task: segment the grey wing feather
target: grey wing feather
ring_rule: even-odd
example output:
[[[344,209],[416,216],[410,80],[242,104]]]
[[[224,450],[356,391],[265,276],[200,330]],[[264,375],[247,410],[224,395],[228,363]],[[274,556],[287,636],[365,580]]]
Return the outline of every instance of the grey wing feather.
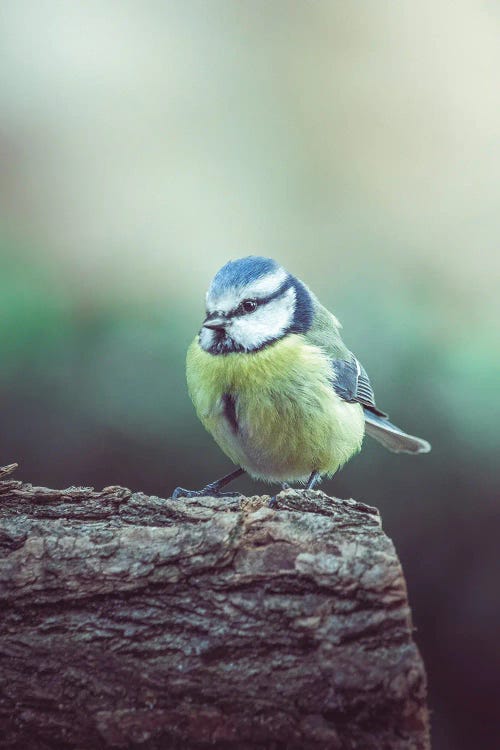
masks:
[[[332,367],[334,376],[332,383],[334,389],[343,400],[350,402],[357,402],[363,405],[364,408],[372,411],[382,417],[388,417],[385,413],[378,409],[375,403],[374,392],[366,372],[355,356],[351,353],[349,359],[336,359],[332,360]]]
[[[375,403],[374,392],[366,372],[353,354],[347,359],[332,359],[333,377],[332,384],[335,391],[344,401],[360,403],[363,407],[365,419],[366,433],[378,441],[387,449],[393,452],[404,452],[413,454],[429,452],[431,448],[430,444],[426,441],[417,437],[409,435],[388,420],[388,415],[378,409]]]

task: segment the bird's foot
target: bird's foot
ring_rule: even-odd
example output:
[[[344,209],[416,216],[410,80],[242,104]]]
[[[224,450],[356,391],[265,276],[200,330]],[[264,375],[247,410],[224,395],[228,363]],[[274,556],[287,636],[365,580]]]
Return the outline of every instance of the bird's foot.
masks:
[[[189,490],[181,487],[177,487],[172,493],[172,499],[176,500],[182,497],[190,498],[191,497],[196,497],[201,495],[200,491],[193,490]]]
[[[190,490],[178,487],[172,492],[172,499],[176,500],[182,498],[189,498],[205,496],[216,497],[238,497],[242,494],[238,492],[221,492],[208,486],[199,490]]]

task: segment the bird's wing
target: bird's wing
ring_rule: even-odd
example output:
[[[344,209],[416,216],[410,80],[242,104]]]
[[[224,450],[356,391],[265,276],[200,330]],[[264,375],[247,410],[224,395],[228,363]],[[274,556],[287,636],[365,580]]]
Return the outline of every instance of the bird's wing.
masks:
[[[383,417],[388,416],[376,407],[373,390],[366,372],[355,356],[349,350],[344,343],[340,335],[340,324],[333,314],[321,305],[312,294],[314,305],[314,325],[305,335],[306,341],[322,349],[330,360],[332,368],[332,385],[337,394],[344,400],[350,402],[358,402],[374,413]]]
[[[342,399],[348,402],[358,402],[365,408],[377,415],[385,418],[389,416],[377,408],[375,401],[374,393],[368,376],[364,368],[353,354],[349,352],[346,358],[337,358],[331,360],[333,375],[332,380],[332,384],[335,391]]]
[[[375,403],[374,394],[367,373],[354,355],[350,354],[349,358],[332,360],[333,377],[332,384],[335,391],[342,399],[348,402],[357,402],[363,406],[365,420],[366,432],[390,451],[415,454],[429,452],[431,447],[428,442],[420,438],[408,434],[389,421],[388,415],[378,409]]]
[[[331,381],[333,389],[346,402],[361,404],[364,412],[366,433],[382,444],[387,449],[394,452],[421,453],[428,452],[431,448],[428,442],[420,438],[409,435],[388,420],[388,415],[377,408],[373,390],[367,373],[354,355],[347,349],[339,333],[340,322],[312,296],[315,308],[314,326],[304,336],[307,342],[319,347],[324,351],[331,363],[332,373]]]

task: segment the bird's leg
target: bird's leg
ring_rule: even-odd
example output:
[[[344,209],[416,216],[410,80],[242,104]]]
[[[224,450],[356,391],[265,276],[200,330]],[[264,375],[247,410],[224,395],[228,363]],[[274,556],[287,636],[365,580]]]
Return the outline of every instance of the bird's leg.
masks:
[[[305,489],[308,490],[313,489],[314,487],[320,479],[321,477],[320,472],[314,470],[311,474],[306,485]]]
[[[178,499],[181,497],[217,496],[226,495],[236,495],[241,493],[221,493],[221,489],[235,479],[245,473],[245,469],[239,468],[233,472],[221,478],[210,483],[200,490],[187,490],[178,486],[172,494],[172,499]]]

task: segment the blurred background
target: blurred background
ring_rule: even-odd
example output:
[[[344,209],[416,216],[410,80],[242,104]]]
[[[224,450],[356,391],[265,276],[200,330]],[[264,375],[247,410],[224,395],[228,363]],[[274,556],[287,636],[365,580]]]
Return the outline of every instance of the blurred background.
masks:
[[[0,464],[19,461],[18,478],[48,486],[120,484],[165,496],[176,486],[198,487],[231,469],[228,462],[198,422],[186,392],[184,354],[203,317],[205,289],[216,270],[229,259],[249,254],[271,255],[310,285],[344,324],[344,338],[369,371],[380,406],[409,431],[431,440],[433,453],[423,457],[395,456],[367,440],[364,452],[323,489],[378,506],[405,568],[419,645],[428,670],[435,750],[497,747],[500,668],[498,384],[500,367],[499,140],[500,5],[484,0],[345,3],[336,2],[130,1],[3,0],[0,15],[0,416]],[[266,488],[244,480],[238,486],[252,495]]]

